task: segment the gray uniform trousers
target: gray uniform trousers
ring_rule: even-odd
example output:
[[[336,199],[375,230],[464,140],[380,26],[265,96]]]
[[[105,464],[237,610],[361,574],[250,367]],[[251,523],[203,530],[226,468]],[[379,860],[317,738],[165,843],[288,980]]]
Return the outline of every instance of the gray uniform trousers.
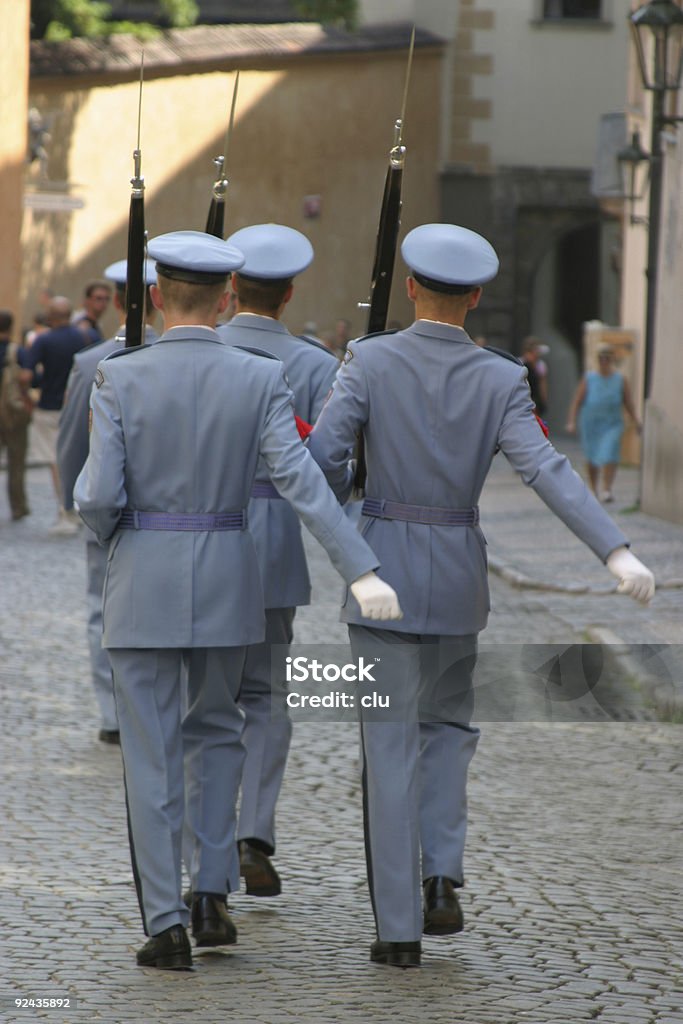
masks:
[[[293,636],[292,628],[297,606],[310,604],[310,585],[299,522],[287,502],[264,496],[250,500],[249,521],[259,560],[266,612],[266,634],[263,643],[250,646],[247,654],[239,701],[244,715],[243,743],[246,751],[242,781],[238,839],[256,839],[270,854],[275,851],[275,810],[284,775],[292,732],[286,700],[285,668],[284,661]],[[227,344],[255,348],[282,361],[293,396],[296,413],[307,422],[315,422],[334,380],[338,367],[336,358],[317,344],[291,335],[284,324],[267,316],[239,314],[217,331]],[[263,481],[268,479],[267,468],[261,462],[256,477]],[[276,656],[279,664],[270,662]]]
[[[86,544],[87,578],[86,589],[87,613],[87,634],[92,680],[101,718],[101,728],[108,731],[118,730],[118,722],[113,687],[111,663],[107,652],[102,645],[102,596],[107,564],[107,550],[99,545],[93,538],[92,542],[89,538]]]
[[[181,898],[181,853],[184,815],[188,814],[195,839],[188,866],[193,891],[223,894],[227,881],[231,891],[239,886],[239,868],[235,840],[235,805],[243,757],[241,741],[242,717],[236,704],[246,648],[240,647],[223,648],[155,649],[109,649],[113,671],[125,780],[135,780],[135,785],[126,785],[133,870],[146,934],[154,935],[176,924],[188,925],[189,913]],[[178,742],[181,726],[181,674],[184,668],[187,676],[187,708],[182,721],[182,743]],[[154,869],[159,863],[174,864],[174,874]],[[184,770],[188,780],[187,791],[184,787]]]
[[[246,754],[243,769],[238,839],[255,838],[268,847],[271,854],[275,849],[275,810],[284,775],[293,727],[287,712],[287,690],[285,678],[285,658],[292,641],[295,608],[266,608],[266,633],[264,643],[248,646],[239,700],[244,716],[242,740]],[[277,663],[273,646],[278,645]]]
[[[472,675],[476,659],[477,635],[457,636],[418,635],[352,625],[348,628],[354,660],[375,661],[376,691],[390,695],[389,710],[361,710],[361,744],[365,839],[369,886],[379,939],[386,941],[419,941],[423,926],[421,880],[437,875],[451,878],[457,886],[463,885],[463,864],[467,819],[466,785],[468,768],[479,740],[479,729],[470,725],[473,707]]]

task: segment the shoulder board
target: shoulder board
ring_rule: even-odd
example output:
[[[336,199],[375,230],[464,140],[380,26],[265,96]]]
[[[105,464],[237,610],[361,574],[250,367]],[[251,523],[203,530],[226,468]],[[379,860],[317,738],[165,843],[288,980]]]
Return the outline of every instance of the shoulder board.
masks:
[[[254,347],[239,345],[235,345],[231,347],[251,354],[282,362],[278,357],[271,353]]]
[[[354,343],[365,341],[369,340],[373,338],[382,337],[396,334],[401,332],[397,329],[389,329],[383,331],[375,332],[361,336],[357,338],[351,339]]]
[[[107,341],[114,340],[112,337],[107,339],[103,338],[89,344],[80,349],[77,355],[80,355],[84,353],[89,353],[93,351],[103,344]]]
[[[128,347],[123,346],[118,349],[113,351],[103,358],[107,361],[141,351],[148,350],[152,347],[148,345],[138,345],[134,346]]]
[[[324,343],[310,335],[302,334],[300,335],[295,335],[296,338],[327,354],[329,356],[336,359],[337,358]]]
[[[493,346],[487,345],[483,347],[483,351],[490,352],[516,364],[521,367],[524,366],[523,362],[516,356],[510,352]]]

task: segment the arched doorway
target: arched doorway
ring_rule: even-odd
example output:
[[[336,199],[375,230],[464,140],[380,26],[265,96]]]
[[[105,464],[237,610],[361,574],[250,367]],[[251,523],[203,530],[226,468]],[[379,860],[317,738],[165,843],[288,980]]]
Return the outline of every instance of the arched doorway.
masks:
[[[531,271],[529,283],[528,332],[541,338],[548,346],[549,399],[548,422],[553,433],[563,432],[569,404],[583,370],[583,326],[585,322],[597,319],[613,323],[618,311],[618,278],[613,263],[616,225],[596,218],[555,234]]]

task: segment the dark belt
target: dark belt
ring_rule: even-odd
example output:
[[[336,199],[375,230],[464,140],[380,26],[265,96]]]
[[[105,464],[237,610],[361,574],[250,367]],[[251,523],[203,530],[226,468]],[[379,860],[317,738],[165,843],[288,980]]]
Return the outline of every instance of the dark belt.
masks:
[[[479,510],[477,506],[466,509],[452,509],[408,504],[382,499],[366,498],[363,503],[362,514],[373,517],[432,525],[457,526],[476,526],[479,522]]]
[[[126,529],[165,531],[173,531],[208,532],[246,529],[247,519],[246,510],[215,514],[193,514],[139,511],[130,509],[124,509],[119,520],[119,528]]]
[[[252,498],[258,498],[277,499],[282,500],[282,497],[274,486],[270,481],[255,481],[252,486],[250,494]]]

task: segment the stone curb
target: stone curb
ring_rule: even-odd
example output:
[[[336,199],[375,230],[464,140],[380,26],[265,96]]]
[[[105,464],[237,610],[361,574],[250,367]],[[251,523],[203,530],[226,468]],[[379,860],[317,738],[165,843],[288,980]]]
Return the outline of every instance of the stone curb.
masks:
[[[566,584],[535,579],[516,569],[500,558],[489,553],[488,558],[489,570],[511,585],[519,589],[554,592],[581,595],[589,594],[600,596],[608,596],[616,593],[616,584],[608,584],[600,587],[587,584],[572,582]],[[683,579],[673,578],[669,580],[655,582],[658,590],[683,589]]]
[[[599,626],[588,626],[584,632],[589,643],[602,645],[604,656],[610,660],[614,669],[633,684],[642,693],[646,703],[654,712],[661,722],[680,722],[683,718],[683,691],[676,692],[653,672],[649,672],[642,662],[632,655],[632,645],[627,644],[623,639],[607,627]]]
[[[599,587],[573,582],[566,584],[535,579],[516,569],[500,558],[489,553],[488,558],[489,570],[511,585],[519,589],[566,593],[577,595],[593,594],[601,596],[606,596],[614,594],[616,590],[616,583]]]

